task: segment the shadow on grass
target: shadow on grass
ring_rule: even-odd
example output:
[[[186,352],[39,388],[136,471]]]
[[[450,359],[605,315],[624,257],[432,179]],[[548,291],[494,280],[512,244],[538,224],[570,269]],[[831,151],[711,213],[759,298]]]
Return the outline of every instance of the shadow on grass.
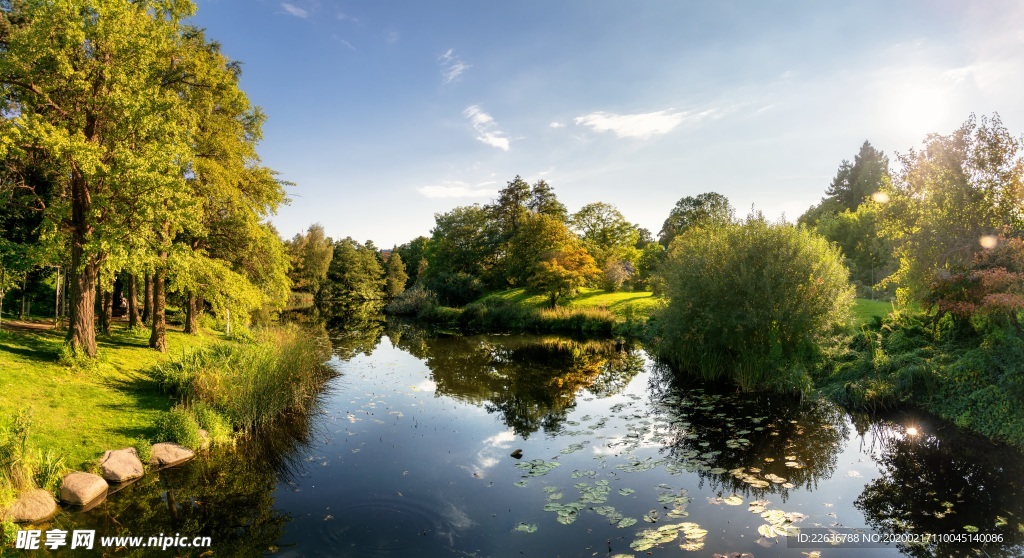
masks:
[[[34,332],[17,332],[3,331],[0,335],[0,351],[18,355],[30,360],[42,362],[55,362],[59,359],[63,342],[63,335],[57,332],[44,331]]]
[[[172,408],[175,402],[171,396],[161,391],[157,382],[149,376],[144,370],[142,373],[128,377],[108,378],[104,380],[105,384],[128,398],[129,402],[122,404],[103,403],[102,407],[121,413],[137,414],[141,411],[150,411],[167,412]],[[157,434],[156,424],[138,425],[119,425],[110,427],[111,432],[134,438],[139,437],[152,440]]]

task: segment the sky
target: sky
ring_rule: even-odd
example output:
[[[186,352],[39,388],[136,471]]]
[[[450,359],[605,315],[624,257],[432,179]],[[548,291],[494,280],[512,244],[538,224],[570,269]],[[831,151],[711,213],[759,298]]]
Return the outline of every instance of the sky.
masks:
[[[242,89],[268,116],[259,150],[263,163],[279,172],[292,200],[271,219],[285,239],[319,222],[334,239],[349,236],[387,248],[430,233],[435,215],[461,205],[488,203],[517,174],[531,183],[545,179],[571,212],[596,201],[614,204],[628,220],[657,233],[672,207],[682,197],[713,191],[727,196],[741,217],[753,209],[792,221],[821,198],[844,158],[851,161],[865,139],[888,155],[895,168],[897,154],[921,145],[929,133],[950,134],[972,115],[998,114],[1014,136],[1024,131],[1024,1],[826,1],[623,1],[590,0],[490,2],[472,1],[196,0],[197,13],[189,22],[204,29],[230,59],[242,62]]]

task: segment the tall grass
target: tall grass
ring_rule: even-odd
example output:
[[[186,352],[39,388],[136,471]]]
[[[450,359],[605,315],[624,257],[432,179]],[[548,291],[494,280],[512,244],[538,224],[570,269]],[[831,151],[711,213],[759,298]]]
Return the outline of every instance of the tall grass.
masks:
[[[67,470],[64,456],[51,450],[44,452],[37,450],[33,451],[28,442],[28,438],[32,423],[31,416],[27,410],[23,410],[0,423],[0,509],[7,507],[20,493],[38,487],[51,491],[55,491]]]
[[[225,418],[233,429],[248,431],[270,423],[286,412],[305,412],[325,382],[335,374],[325,363],[329,356],[329,341],[324,337],[319,337],[293,325],[258,331],[252,341],[216,344],[199,350],[153,370],[154,377],[169,391],[179,396],[184,407],[198,425],[208,430],[217,428],[218,415]],[[181,433],[189,443],[195,443],[190,434],[193,429],[186,418],[177,417],[163,427]]]

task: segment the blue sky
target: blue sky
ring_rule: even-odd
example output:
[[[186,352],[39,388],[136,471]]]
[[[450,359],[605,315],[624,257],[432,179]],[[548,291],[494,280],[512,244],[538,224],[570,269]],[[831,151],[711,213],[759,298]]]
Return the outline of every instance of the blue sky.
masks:
[[[851,159],[865,139],[891,156],[920,144],[929,132],[950,133],[973,114],[999,113],[1013,134],[1024,132],[1024,1],[819,2],[549,1],[483,2],[457,1],[197,0],[198,12],[191,23],[205,28],[228,56],[243,63],[242,87],[269,116],[260,150],[264,162],[292,182],[291,201],[273,220],[286,239],[319,221],[334,238],[349,236],[386,248],[430,231],[434,214],[464,204],[485,203],[517,173],[531,182],[545,178],[571,212],[596,200],[614,204],[630,220],[657,233],[672,206],[681,197],[714,190],[727,196],[742,215],[752,206],[774,217],[784,214],[792,220],[820,198],[842,160]]]

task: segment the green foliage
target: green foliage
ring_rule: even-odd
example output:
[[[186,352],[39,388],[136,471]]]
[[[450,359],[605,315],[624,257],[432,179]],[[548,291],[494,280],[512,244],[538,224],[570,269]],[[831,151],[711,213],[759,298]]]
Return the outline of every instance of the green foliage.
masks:
[[[897,264],[894,254],[894,246],[892,240],[882,236],[881,215],[881,204],[870,200],[863,203],[853,211],[847,210],[837,213],[832,213],[821,216],[817,223],[817,231],[823,236],[839,246],[851,271],[851,280],[859,287],[860,296],[873,296],[876,291],[876,285],[895,271]]]
[[[769,223],[760,215],[751,215],[742,223],[708,223],[691,228],[674,240],[664,267],[669,304],[658,318],[660,331],[656,349],[661,356],[680,369],[698,373],[706,379],[729,377],[746,390],[767,387],[804,389],[809,385],[808,370],[820,356],[822,343],[830,330],[846,327],[853,294],[840,253],[823,238],[810,231],[784,223]]]
[[[385,285],[384,272],[376,251],[367,245],[362,245],[350,238],[346,238],[335,242],[333,258],[330,263],[326,280],[318,294],[318,299],[322,301],[343,302],[377,300],[383,298]]]
[[[431,291],[427,290],[422,284],[418,284],[406,290],[387,303],[384,309],[386,313],[394,315],[411,316],[416,316],[429,306],[437,305],[437,296]]]
[[[1024,139],[1011,136],[997,115],[976,120],[973,115],[959,129],[946,136],[934,134],[928,137],[922,150],[912,150],[899,156],[902,168],[891,189],[884,213],[885,233],[895,240],[899,266],[892,279],[899,287],[897,294],[903,302],[924,300],[933,281],[945,274],[966,270],[982,247],[986,237],[999,234],[1014,236],[1024,229],[1024,214],[1020,209],[1024,201]]]
[[[562,297],[570,297],[576,294],[580,288],[585,286],[598,276],[600,272],[593,260],[583,247],[569,243],[560,248],[545,254],[535,267],[535,271],[528,281],[529,288],[548,294],[550,307],[554,308]]]
[[[686,196],[678,201],[666,219],[659,234],[659,242],[668,249],[676,236],[680,235],[690,228],[703,223],[716,224],[731,222],[734,217],[734,211],[727,198],[715,192],[710,192],[692,196]]]
[[[204,348],[153,370],[153,375],[165,389],[178,395],[186,405],[199,410],[191,419],[217,431],[223,430],[215,415],[204,409],[204,405],[227,419],[235,429],[250,430],[269,423],[286,411],[306,409],[323,383],[334,374],[324,363],[329,355],[328,341],[294,326],[264,330],[255,335],[255,341],[250,343],[223,343]]]
[[[68,473],[69,469],[66,463],[66,457],[53,449],[48,449],[45,451],[37,449],[34,461],[34,484],[39,487],[53,493],[57,491],[63,478]]]
[[[408,277],[405,287],[407,289],[412,288],[416,283],[420,282],[420,277],[421,271],[426,271],[427,260],[426,259],[426,253],[427,243],[431,240],[424,236],[420,236],[412,240],[395,248],[394,252],[400,254],[403,262],[406,266],[406,270]]]
[[[1024,240],[992,235],[991,240],[995,245],[977,253],[972,263],[966,270],[941,276],[930,285],[926,301],[930,307],[935,309],[937,319],[948,314],[959,320],[970,319],[1006,325],[1021,332],[1020,314],[1024,309]]]
[[[955,320],[950,314],[937,321],[933,316],[895,311],[874,326],[866,326],[853,339],[847,352],[839,357],[819,380],[822,391],[831,398],[854,408],[883,409],[907,405],[917,405],[992,439],[1024,448],[1024,408],[1019,404],[1024,398],[1024,338],[1011,326],[978,320],[969,323]]]
[[[5,423],[0,425],[0,504],[4,504],[3,499],[14,499],[19,492],[31,489],[35,487],[33,466],[27,441],[32,422],[30,413],[23,409],[9,419],[5,418]]]
[[[194,450],[200,449],[202,442],[199,423],[194,415],[186,406],[178,405],[159,418],[157,424],[158,437],[161,441],[172,442]]]
[[[408,275],[406,272],[406,267],[400,255],[397,251],[393,250],[385,266],[385,293],[388,298],[393,298],[399,295],[405,290],[405,286],[408,280]]]
[[[286,243],[291,262],[291,270],[289,274],[294,289],[303,292],[316,294],[326,278],[334,250],[332,240],[326,236],[323,227],[318,224],[312,224],[305,234],[296,234],[291,241]]]
[[[640,256],[640,251],[636,246],[640,239],[639,228],[627,221],[624,217],[613,205],[601,202],[596,202],[584,206],[570,218],[569,223],[573,230],[580,236],[583,246],[593,258],[598,268],[607,271],[617,268],[627,270],[627,277],[618,282],[614,277],[611,282],[621,284],[630,278],[635,270]]]

